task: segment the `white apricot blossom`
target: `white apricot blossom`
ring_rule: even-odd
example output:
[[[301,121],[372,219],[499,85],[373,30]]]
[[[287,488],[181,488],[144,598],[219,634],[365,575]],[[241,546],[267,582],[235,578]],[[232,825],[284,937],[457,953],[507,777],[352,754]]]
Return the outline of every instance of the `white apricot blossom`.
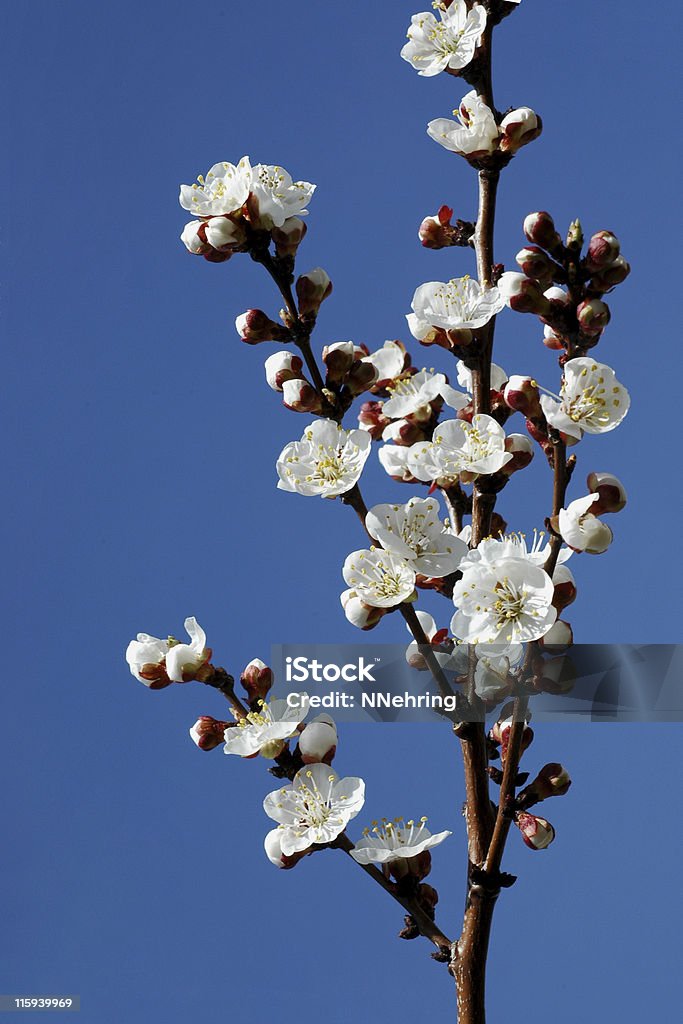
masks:
[[[447,150],[461,155],[478,157],[495,152],[498,147],[499,129],[492,111],[484,102],[474,89],[461,100],[460,106],[453,112],[457,115],[458,120],[443,118],[434,119],[427,124],[427,135]]]
[[[361,429],[346,430],[330,419],[316,419],[305,431],[300,441],[289,443],[283,450],[277,462],[277,470],[280,480],[278,488],[308,496],[334,497],[348,492],[358,481],[371,449],[371,436]]]
[[[373,548],[355,551],[348,556],[343,567],[343,577],[348,586],[353,589],[360,600],[371,607],[384,608],[394,607],[412,598],[415,587],[416,570],[405,559],[391,552]]]
[[[627,414],[630,404],[630,394],[617,380],[613,369],[607,365],[599,363],[589,357],[577,357],[565,363],[560,397],[545,394],[540,397],[541,406],[548,422],[559,431],[579,441],[584,432],[591,434],[606,433],[616,428]]]
[[[414,477],[425,482],[437,481],[446,483],[457,480],[464,473],[470,481],[476,475],[497,473],[513,456],[505,450],[505,433],[502,427],[491,417],[486,414],[476,414],[470,423],[464,420],[448,420],[438,425],[430,442],[418,442],[408,449],[407,465]]]
[[[417,824],[413,819],[406,822],[403,818],[397,818],[394,822],[383,819],[381,824],[373,822],[372,828],[364,829],[362,838],[349,853],[360,865],[366,865],[371,863],[386,864],[410,859],[436,847],[453,833],[447,830],[433,835],[426,826],[428,818],[422,817]]]
[[[381,544],[384,549],[402,558],[412,566],[416,573],[428,577],[441,578],[455,571],[468,550],[467,545],[447,529],[439,517],[439,504],[435,498],[412,498],[404,505],[383,504],[375,506],[368,512],[365,522],[368,533]]]
[[[574,551],[595,554],[604,553],[612,542],[613,536],[611,529],[593,514],[590,510],[594,503],[600,500],[600,495],[596,493],[575,500],[566,508],[561,509],[558,516],[559,532],[566,544]]]
[[[424,338],[434,328],[445,330],[473,330],[483,326],[504,307],[505,302],[497,287],[482,288],[479,282],[468,277],[463,277],[444,282],[428,282],[418,287],[412,301],[413,314],[407,314],[408,327],[417,340]]]
[[[383,405],[383,414],[389,418],[396,419],[414,415],[426,417],[430,415],[429,404],[440,396],[452,408],[459,410],[469,403],[466,396],[458,392],[449,385],[444,374],[423,369],[412,376],[396,381],[394,385],[387,388],[391,396]]]
[[[446,10],[439,9],[440,21],[430,12],[423,12],[413,15],[407,35],[409,41],[401,49],[401,57],[412,65],[422,77],[431,77],[447,69],[458,71],[471,62],[485,27],[487,17],[486,10],[477,3],[469,11],[465,0],[454,0]]]
[[[457,609],[451,623],[451,629],[455,636],[470,644],[524,643],[540,638],[556,620],[557,613],[552,604],[554,592],[553,582],[543,569],[524,558],[503,557],[491,563],[482,560],[467,567],[464,559],[462,566],[463,576],[454,586],[453,601]]]
[[[379,449],[378,454],[379,461],[389,476],[397,480],[406,482],[414,479],[412,474],[408,466],[409,447],[392,444],[385,444]]]
[[[269,703],[261,700],[259,711],[253,711],[237,721],[237,725],[226,729],[224,736],[225,743],[224,750],[225,754],[233,754],[243,757],[251,757],[259,753],[266,758],[276,758],[284,749],[285,741],[296,734],[299,726],[305,719],[309,709],[308,695],[304,693],[297,695],[296,707],[291,707],[287,699],[276,699]]]
[[[246,201],[252,186],[252,170],[249,158],[245,155],[236,166],[228,162],[220,162],[213,165],[205,176],[199,175],[196,183],[189,185],[181,184],[179,201],[182,208],[189,211],[196,217],[207,217],[234,213],[241,209]]]
[[[306,850],[311,846],[332,842],[340,835],[350,820],[358,814],[364,803],[365,784],[362,779],[353,777],[340,779],[336,772],[325,764],[319,763],[304,767],[297,772],[291,784],[268,794],[263,804],[266,814],[278,823],[280,832],[280,845],[283,856],[288,856]]]
[[[282,227],[286,220],[294,216],[301,217],[309,213],[305,208],[317,186],[304,181],[293,181],[291,176],[282,166],[259,164],[253,168],[251,191],[258,213],[258,226],[269,229]]]
[[[130,642],[126,651],[126,660],[133,675],[140,681],[151,688],[158,688],[171,682],[182,682],[191,679],[196,671],[207,662],[212,652],[206,648],[206,634],[193,616],[185,619],[184,626],[190,638],[190,644],[181,644],[173,636],[163,640],[144,633],[139,633],[136,640]]]

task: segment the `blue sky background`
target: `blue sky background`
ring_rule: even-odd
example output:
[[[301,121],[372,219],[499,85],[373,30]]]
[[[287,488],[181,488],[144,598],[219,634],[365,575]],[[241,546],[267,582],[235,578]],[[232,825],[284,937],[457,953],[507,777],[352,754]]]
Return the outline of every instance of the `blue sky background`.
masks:
[[[235,1022],[454,1019],[452,983],[423,942],[399,943],[400,910],[340,854],[321,853],[287,874],[271,868],[260,848],[269,824],[260,803],[273,784],[263,765],[198,752],[186,732],[199,713],[223,714],[219,698],[195,685],[152,694],[130,677],[122,653],[136,631],[179,632],[186,614],[198,616],[220,663],[237,673],[252,656],[268,657],[271,643],[357,641],[338,607],[341,562],[363,537],[349,509],[275,491],[274,459],[307,421],[283,409],[262,378],[267,346],[251,350],[236,340],[233,317],[249,306],[279,309],[268,283],[246,257],[216,267],[186,255],[177,237],[186,219],[177,204],[177,188],[219,159],[277,162],[317,185],[299,269],[324,265],[336,285],[319,321],[318,343],[350,338],[373,346],[406,334],[404,315],[418,283],[474,271],[466,251],[426,252],[416,241],[417,224],[445,201],[466,219],[475,213],[475,175],[425,137],[426,121],[448,115],[466,89],[454,78],[420,79],[397,57],[413,7],[410,3],[182,3],[36,0],[6,8],[2,60],[10,83],[2,130],[5,141],[3,438],[7,495],[2,507],[6,585],[2,774],[5,781],[0,992],[80,992],[86,1024],[185,1022],[202,1014]],[[616,230],[634,274],[612,298],[613,320],[597,353],[632,391],[633,410],[618,432],[582,444],[575,497],[589,469],[616,471],[631,493],[608,555],[574,559],[580,592],[569,617],[581,642],[679,641],[679,558],[666,534],[675,528],[678,419],[675,383],[678,255],[671,223],[678,138],[671,96],[679,4],[658,3],[658,33],[634,1],[558,3],[526,0],[496,34],[497,105],[529,104],[544,115],[545,131],[503,174],[496,257],[512,266],[526,212],[549,208],[562,229],[578,214],[587,231]],[[551,1004],[554,1024],[590,1020],[673,1016],[679,928],[671,904],[682,820],[670,796],[680,772],[680,726],[554,725],[539,729],[525,766],[564,761],[575,779],[571,794],[547,809],[559,835],[551,851],[535,856],[513,834],[505,864],[521,881],[500,899],[490,962],[490,1019],[517,1020]],[[464,876],[461,767],[451,735],[439,726],[345,726],[335,768],[365,777],[369,796],[358,827],[377,816],[422,815],[455,834],[434,858],[442,928],[455,935],[462,908]],[[533,319],[505,312],[500,318],[496,361],[554,387],[558,371]],[[512,528],[530,529],[547,515],[549,476],[539,461],[506,490],[502,507]],[[365,488],[369,503],[410,494],[373,469]],[[446,369],[447,354],[415,348],[415,362]],[[403,640],[400,622],[388,620],[373,639]]]

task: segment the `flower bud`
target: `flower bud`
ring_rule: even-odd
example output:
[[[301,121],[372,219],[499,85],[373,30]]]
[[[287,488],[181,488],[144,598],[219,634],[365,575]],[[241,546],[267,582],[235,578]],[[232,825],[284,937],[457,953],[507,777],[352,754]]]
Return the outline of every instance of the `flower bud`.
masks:
[[[275,391],[282,392],[284,382],[288,380],[300,379],[303,366],[302,359],[297,355],[288,351],[279,351],[267,358],[265,364],[266,378],[269,386]]]
[[[458,221],[456,227],[450,223],[453,211],[450,207],[443,205],[435,216],[430,216],[424,219],[419,228],[418,236],[423,246],[430,249],[437,249],[465,243],[466,236],[465,232],[466,226],[462,221]]]
[[[578,218],[570,223],[566,239],[566,247],[579,254],[582,248],[584,239],[582,224]]]
[[[220,252],[233,252],[245,244],[246,238],[246,233],[241,225],[224,216],[217,216],[209,219],[206,223],[206,239],[213,248]]]
[[[615,513],[621,511],[627,503],[627,495],[624,487],[620,480],[612,474],[591,472],[586,479],[589,492],[593,494],[598,494],[598,500],[591,505],[591,510],[594,515],[600,515],[604,513]]]
[[[611,316],[609,308],[606,303],[597,298],[593,298],[581,303],[577,309],[577,318],[581,329],[584,334],[593,335],[602,331],[608,325]]]
[[[611,290],[616,286],[622,283],[630,274],[630,266],[623,256],[619,256],[614,262],[607,265],[599,271],[592,274],[590,285],[591,290],[598,291],[603,293]]]
[[[199,749],[209,751],[223,744],[225,730],[236,724],[218,720],[210,716],[200,716],[189,731],[190,736]]]
[[[242,340],[248,344],[255,344],[265,341],[285,341],[290,339],[290,333],[287,328],[271,320],[263,311],[256,309],[250,309],[236,318],[235,326]]]
[[[203,255],[211,251],[211,247],[206,240],[205,221],[194,220],[185,225],[180,237],[188,252],[197,255]]]
[[[543,636],[539,639],[538,644],[540,648],[544,653],[551,654],[560,654],[565,652],[573,643],[573,631],[569,624],[558,619]]]
[[[344,383],[350,394],[354,397],[370,389],[378,380],[378,370],[372,363],[364,360],[356,360],[346,377]]]
[[[256,701],[265,699],[273,684],[273,672],[261,659],[255,658],[250,661],[241,674],[241,682],[248,696],[248,700],[250,704]]]
[[[554,592],[552,604],[559,613],[571,604],[576,599],[577,589],[573,575],[566,565],[560,563],[553,574]]]
[[[543,662],[533,679],[534,688],[541,692],[557,695],[567,694],[573,689],[577,678],[575,665],[570,657],[563,655]]]
[[[296,292],[299,304],[300,315],[312,318],[316,317],[322,302],[332,293],[332,283],[326,272],[321,268],[317,268],[298,278],[296,282]]]
[[[529,465],[533,458],[534,454],[534,449],[531,441],[527,435],[519,434],[514,433],[507,436],[505,440],[505,452],[512,453],[513,458],[506,463],[501,470],[504,475],[509,476]]]
[[[333,719],[328,714],[322,714],[308,722],[299,736],[299,750],[304,764],[320,763],[331,764],[335,754],[338,740],[336,726]]]
[[[560,763],[549,763],[544,766],[534,780],[520,792],[517,798],[517,805],[522,810],[526,810],[530,807],[551,797],[566,795],[571,785],[571,779],[566,769]]]
[[[513,722],[513,718],[508,714],[512,704],[508,704],[501,710],[501,716],[491,729],[490,733],[490,737],[493,742],[501,748],[500,754],[502,764],[506,759]],[[522,737],[521,752],[528,748],[533,740],[534,732],[525,721]]]
[[[611,232],[603,230],[598,232],[592,236],[589,242],[586,259],[586,265],[589,270],[599,270],[615,261],[620,254],[620,242]]]
[[[559,313],[569,309],[573,306],[573,301],[569,293],[559,286],[552,286],[544,291],[544,297],[550,302],[551,308],[551,315]]]
[[[356,347],[352,341],[346,342],[337,342],[323,348],[322,359],[326,367],[327,373],[326,383],[331,386],[342,382],[356,360]]]
[[[520,273],[510,272],[504,272],[498,283],[499,290],[509,308],[521,313],[533,313],[543,316],[547,316],[551,310],[550,304],[545,297],[538,283]]]
[[[528,241],[541,247],[552,254],[557,253],[563,253],[564,249],[561,237],[556,230],[553,219],[550,214],[544,211],[531,213],[524,219],[523,231]]]
[[[541,134],[542,128],[542,120],[530,107],[520,107],[505,116],[500,125],[501,136],[499,145],[502,152],[513,155],[523,146],[531,142]]]
[[[367,631],[374,628],[379,622],[385,613],[387,609],[372,607],[363,603],[354,590],[346,590],[339,596],[347,620],[353,625],[362,630]]]
[[[284,382],[282,388],[284,405],[292,411],[319,414],[322,410],[322,401],[319,395],[309,382],[304,379],[291,379]]]
[[[537,382],[529,376],[512,375],[506,384],[503,391],[504,401],[510,409],[521,412],[524,416],[532,420],[541,419],[543,415],[540,403],[540,394]]]
[[[529,814],[525,812],[521,812],[515,815],[515,822],[521,833],[523,840],[528,847],[534,850],[541,850],[547,848],[555,838],[555,831],[553,827],[546,819]]]
[[[386,442],[393,442],[398,445],[403,446],[410,446],[415,443],[426,440],[426,435],[422,426],[411,419],[401,419],[390,423],[383,432],[382,436],[382,440]]]
[[[291,855],[285,855],[282,851],[281,843],[282,829],[276,828],[266,835],[264,842],[264,848],[267,856],[271,863],[277,867],[283,869],[291,869],[305,856],[311,852],[311,847],[305,850]]]
[[[562,340],[555,332],[552,327],[545,325],[544,330],[543,344],[551,350],[558,351],[562,350],[564,347]]]
[[[291,217],[286,220],[281,227],[273,227],[271,231],[271,236],[275,245],[276,253],[278,257],[294,256],[307,231],[307,225],[303,220],[297,217]]]
[[[362,404],[359,413],[358,419],[360,428],[369,432],[373,440],[380,440],[384,430],[390,423],[390,419],[383,414],[383,407],[384,403],[380,401],[369,401]]]
[[[536,246],[522,248],[517,254],[515,258],[523,273],[527,277],[536,281],[543,287],[547,287],[554,279],[556,272],[560,269],[540,247]]]

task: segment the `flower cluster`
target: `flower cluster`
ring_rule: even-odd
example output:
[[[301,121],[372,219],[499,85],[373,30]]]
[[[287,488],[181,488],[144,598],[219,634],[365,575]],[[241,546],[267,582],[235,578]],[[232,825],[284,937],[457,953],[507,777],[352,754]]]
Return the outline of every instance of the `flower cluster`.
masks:
[[[530,107],[520,107],[507,114],[498,125],[493,112],[486,104],[476,90],[472,90],[462,99],[458,108],[454,110],[457,120],[438,118],[428,122],[427,133],[432,139],[449,151],[460,155],[472,162],[477,162],[498,152],[507,159],[515,155],[518,150],[538,137],[542,130],[542,120]]]

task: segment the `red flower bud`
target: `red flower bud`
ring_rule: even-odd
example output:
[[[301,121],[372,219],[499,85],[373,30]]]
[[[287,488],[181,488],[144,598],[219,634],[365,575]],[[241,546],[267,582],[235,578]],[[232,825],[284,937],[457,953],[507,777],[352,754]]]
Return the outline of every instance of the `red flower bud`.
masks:
[[[525,812],[520,812],[515,817],[515,823],[519,830],[526,845],[533,850],[541,850],[547,848],[555,838],[555,831],[553,827],[546,819],[529,814]]]
[[[624,486],[617,477],[611,474],[591,472],[587,477],[588,492],[599,495],[599,499],[590,507],[591,514],[598,516],[604,513],[615,513],[621,511],[627,503],[627,496]]]
[[[224,734],[226,729],[235,726],[236,723],[217,720],[210,716],[201,716],[195,723],[189,731],[190,736],[199,749],[207,751],[214,749],[224,743]]]
[[[541,247],[552,254],[556,253],[561,254],[565,251],[561,238],[556,230],[553,219],[550,214],[544,211],[531,213],[525,218],[523,227],[524,233],[528,241]]]
[[[589,270],[599,270],[616,260],[620,253],[620,242],[611,232],[603,230],[598,232],[592,236],[589,242],[586,259],[586,265]]]

